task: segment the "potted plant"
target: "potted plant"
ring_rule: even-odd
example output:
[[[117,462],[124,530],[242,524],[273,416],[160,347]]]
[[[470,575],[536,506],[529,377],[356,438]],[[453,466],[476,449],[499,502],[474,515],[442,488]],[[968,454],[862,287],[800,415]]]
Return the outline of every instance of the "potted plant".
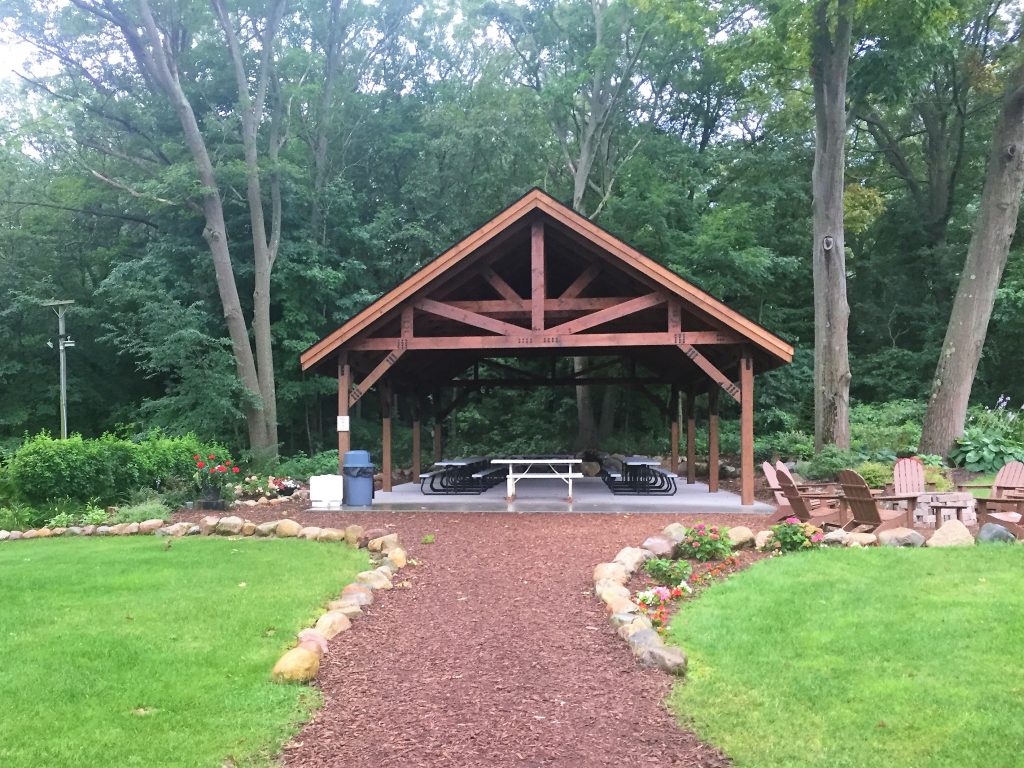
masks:
[[[270,483],[277,491],[278,495],[288,497],[301,487],[301,484],[295,479],[288,477],[278,478],[280,477],[270,477]]]
[[[211,453],[204,457],[198,454],[194,455],[195,469],[193,476],[193,485],[197,493],[194,509],[220,510],[224,508],[223,493],[226,486],[230,484],[230,478],[239,473],[239,467],[229,458],[220,459],[216,454]]]

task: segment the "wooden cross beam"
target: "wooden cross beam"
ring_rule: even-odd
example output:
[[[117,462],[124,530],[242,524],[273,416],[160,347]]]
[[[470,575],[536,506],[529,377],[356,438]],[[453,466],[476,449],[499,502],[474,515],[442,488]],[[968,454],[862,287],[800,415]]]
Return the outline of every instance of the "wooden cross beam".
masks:
[[[526,300],[512,301],[504,299],[483,300],[452,300],[444,302],[450,306],[490,315],[530,315],[532,311],[532,304]],[[596,297],[567,299],[563,298],[547,298],[544,302],[545,313],[560,312],[589,312],[615,306],[635,297]]]
[[[525,302],[506,281],[489,267],[486,267],[481,273],[485,280],[497,291],[500,296],[507,301],[513,302],[525,308]]]
[[[573,299],[578,297],[593,281],[597,277],[601,270],[601,264],[594,263],[587,267],[581,275],[574,280],[572,284],[561,294],[560,299]]]
[[[367,376],[364,380],[357,385],[353,386],[349,394],[349,406],[354,405],[369,389],[376,382],[393,366],[404,353],[405,350],[397,348],[390,351],[385,357]]]
[[[416,307],[423,311],[496,333],[508,336],[528,333],[527,329],[465,309],[429,299],[421,299],[416,302]]]
[[[674,334],[661,332],[567,334],[542,331],[535,332],[505,323],[508,333],[501,335],[455,336],[418,336],[407,340],[399,337],[369,338],[359,340],[346,345],[348,351],[382,351],[398,348],[410,350],[499,350],[565,348],[593,348],[637,346],[666,346],[735,344],[736,340],[732,334],[715,331],[691,331]],[[496,323],[501,322],[490,318],[482,319]]]
[[[575,334],[579,332],[660,304],[667,300],[661,292],[652,292],[652,293],[629,300],[622,303],[567,322],[549,329],[551,334]]]
[[[696,348],[688,343],[681,343],[677,346],[699,367],[729,395],[738,402],[740,401],[740,389],[736,385]]]

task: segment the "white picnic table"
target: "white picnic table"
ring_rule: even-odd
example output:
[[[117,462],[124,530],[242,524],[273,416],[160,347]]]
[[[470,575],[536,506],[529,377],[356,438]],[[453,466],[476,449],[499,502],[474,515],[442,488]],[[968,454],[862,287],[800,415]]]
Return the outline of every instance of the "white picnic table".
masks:
[[[493,459],[491,463],[509,467],[506,478],[507,494],[507,500],[512,501],[515,497],[515,490],[517,482],[525,478],[555,478],[563,480],[568,486],[568,501],[572,502],[572,483],[574,479],[583,479],[583,475],[574,469],[582,463],[582,459],[576,458],[544,457]],[[533,471],[533,467],[539,467],[541,471]]]

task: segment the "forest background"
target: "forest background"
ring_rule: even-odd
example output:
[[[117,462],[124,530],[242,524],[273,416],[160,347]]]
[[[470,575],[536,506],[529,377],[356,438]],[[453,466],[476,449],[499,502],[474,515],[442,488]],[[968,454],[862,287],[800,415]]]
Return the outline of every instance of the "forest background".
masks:
[[[807,459],[814,451],[814,336],[811,177],[815,146],[812,46],[821,7],[832,13],[837,2],[623,0],[238,2],[73,0],[64,4],[3,0],[3,35],[20,55],[0,87],[0,455],[13,451],[27,434],[58,429],[56,322],[44,299],[70,299],[69,426],[86,436],[193,432],[239,451],[259,445],[312,455],[335,447],[336,381],[299,372],[300,352],[532,187],[540,186],[647,254],[796,345],[794,365],[757,379],[757,453]],[[981,200],[993,131],[1009,81],[1020,60],[1021,3],[973,0],[837,1],[852,15],[846,100],[845,231],[852,444],[865,458],[916,450],[936,367]],[[619,390],[594,388],[592,445],[580,446],[580,405],[572,388],[488,392],[454,412],[446,425],[448,452],[534,452],[589,447],[656,454],[668,448],[668,430],[656,408]],[[1024,255],[1019,234],[1012,242],[971,393],[975,425],[1011,422],[1024,393],[1019,363],[1024,345]],[[352,446],[378,449],[380,432],[374,393],[359,401]],[[408,433],[398,429],[396,454],[408,455]],[[725,430],[722,449],[735,451],[735,431]],[[398,403],[399,423],[409,418],[409,403]]]

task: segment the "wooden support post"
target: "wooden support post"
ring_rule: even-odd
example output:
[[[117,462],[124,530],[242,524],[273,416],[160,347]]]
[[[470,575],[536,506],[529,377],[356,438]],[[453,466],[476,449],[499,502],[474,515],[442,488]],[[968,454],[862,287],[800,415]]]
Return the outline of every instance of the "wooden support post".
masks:
[[[391,424],[392,394],[390,384],[384,381],[379,388],[380,405],[382,420],[382,491],[389,493],[392,489],[392,445]]]
[[[754,373],[753,360],[749,349],[744,348],[740,362],[741,418],[740,422],[741,452],[741,504],[750,505],[754,503],[754,440],[753,417],[753,400],[754,396],[753,381]]]
[[[419,396],[413,395],[412,428],[412,481],[417,484],[420,480],[421,466],[421,425],[420,416],[421,410]]]
[[[442,427],[443,419],[441,415],[441,395],[440,390],[436,390],[433,397],[433,411],[434,415],[433,436],[433,461],[437,462],[442,460]]]
[[[545,255],[544,226],[542,222],[536,221],[532,223],[531,238],[531,328],[535,331],[544,330],[545,290]]]
[[[338,464],[340,473],[343,466],[344,454],[350,450],[349,393],[352,383],[352,375],[351,368],[347,361],[347,354],[343,353],[338,356],[338,418],[337,425],[338,447]]]
[[[671,458],[670,470],[674,473],[678,473],[679,465],[679,448],[680,432],[679,409],[679,394],[678,385],[672,383],[669,406],[670,426]]]
[[[688,389],[686,400],[686,459],[687,463],[686,480],[687,484],[696,484],[696,450],[695,387],[691,384]]]
[[[708,422],[709,464],[709,492],[717,493],[719,489],[720,459],[719,440],[719,388],[711,387],[708,392],[709,417]]]

